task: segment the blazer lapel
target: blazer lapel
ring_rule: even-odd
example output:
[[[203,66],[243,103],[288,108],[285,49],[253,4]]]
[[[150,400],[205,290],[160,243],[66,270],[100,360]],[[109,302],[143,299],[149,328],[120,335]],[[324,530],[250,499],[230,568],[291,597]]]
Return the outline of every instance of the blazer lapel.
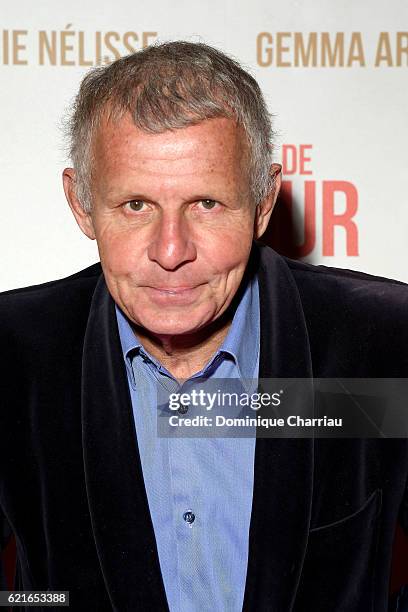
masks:
[[[254,612],[259,610],[290,611],[293,605],[305,555],[310,520],[313,482],[313,439],[276,439],[257,438],[255,452],[255,467],[253,500],[249,539],[249,553],[243,612]],[[292,275],[284,259],[267,247],[254,247],[254,257],[259,259],[256,265],[259,274],[261,337],[259,378],[312,378],[312,372],[309,341],[299,294]]]
[[[125,368],[123,362],[113,303],[102,274],[97,284],[91,306],[84,343],[82,374],[82,421],[84,465],[89,508],[97,551],[107,590],[114,610],[120,612],[139,610],[169,610],[161,574],[153,526],[151,521],[138,448]]]

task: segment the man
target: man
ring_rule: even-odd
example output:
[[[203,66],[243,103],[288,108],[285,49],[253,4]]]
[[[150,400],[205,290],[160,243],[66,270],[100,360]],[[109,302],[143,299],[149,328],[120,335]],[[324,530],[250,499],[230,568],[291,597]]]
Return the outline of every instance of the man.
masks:
[[[407,287],[402,283],[351,272],[289,261],[257,242],[267,227],[280,187],[280,167],[272,162],[272,132],[268,113],[257,83],[237,63],[209,46],[183,42],[160,44],[90,72],[81,85],[70,124],[72,167],[63,172],[66,197],[81,230],[98,244],[100,262],[65,279],[1,294],[0,303],[4,351],[2,363],[3,385],[0,507],[16,538],[18,557],[16,590],[70,590],[70,609],[121,612],[139,610],[351,611],[386,610],[393,539],[398,516],[407,528],[408,445],[405,440],[232,437],[212,439],[158,437],[156,389],[181,390],[194,380],[335,377],[405,377],[407,370]]]

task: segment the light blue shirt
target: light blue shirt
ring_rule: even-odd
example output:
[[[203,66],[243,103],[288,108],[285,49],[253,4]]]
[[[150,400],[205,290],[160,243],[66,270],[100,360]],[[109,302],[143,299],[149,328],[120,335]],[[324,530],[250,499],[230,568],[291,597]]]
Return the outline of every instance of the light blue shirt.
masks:
[[[249,532],[253,491],[255,437],[212,438],[160,437],[157,433],[157,389],[161,384],[170,393],[184,390],[163,365],[145,351],[122,311],[116,305],[116,313],[121,343],[126,367],[145,486],[154,529],[162,575],[170,612],[240,612],[242,608],[247,569]],[[255,277],[247,286],[236,309],[230,329],[221,347],[204,368],[189,379],[187,383],[196,378],[231,378],[258,379],[260,335],[258,282]]]

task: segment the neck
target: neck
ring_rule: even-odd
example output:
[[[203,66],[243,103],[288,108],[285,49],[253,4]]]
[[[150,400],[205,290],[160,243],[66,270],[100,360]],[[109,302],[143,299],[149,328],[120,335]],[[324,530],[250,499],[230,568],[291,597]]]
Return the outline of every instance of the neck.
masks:
[[[202,369],[222,344],[232,323],[232,315],[229,309],[224,315],[209,325],[195,333],[177,336],[161,336],[153,335],[143,328],[134,328],[145,349],[166,367],[169,372],[178,380],[190,378],[194,374]]]

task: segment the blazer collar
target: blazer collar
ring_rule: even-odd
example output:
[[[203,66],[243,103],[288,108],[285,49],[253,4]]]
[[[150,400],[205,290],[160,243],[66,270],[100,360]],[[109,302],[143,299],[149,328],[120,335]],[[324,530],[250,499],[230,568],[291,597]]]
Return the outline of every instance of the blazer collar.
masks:
[[[161,574],[153,526],[150,515],[138,448],[126,373],[121,350],[113,300],[101,275],[97,283],[91,305],[84,342],[82,370],[82,432],[85,475],[89,507],[96,547],[106,587],[114,610],[120,612],[142,609],[169,610]],[[311,511],[313,460],[313,439],[256,439],[253,502],[249,538],[249,553],[243,612],[254,612],[261,609],[290,610],[293,604],[305,554]],[[260,378],[293,377],[304,378],[312,376],[309,342],[299,292],[285,260],[269,248],[254,244],[251,260],[259,275],[261,335],[260,358]]]

